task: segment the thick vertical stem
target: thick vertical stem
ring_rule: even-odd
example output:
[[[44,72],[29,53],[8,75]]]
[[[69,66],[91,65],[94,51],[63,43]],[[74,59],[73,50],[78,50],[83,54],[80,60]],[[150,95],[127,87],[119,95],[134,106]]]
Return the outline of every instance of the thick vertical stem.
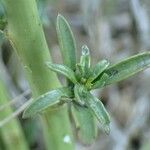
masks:
[[[49,71],[45,66],[45,62],[51,60],[48,47],[45,38],[40,20],[38,14],[35,0],[3,0],[7,15],[8,23],[6,34],[8,38],[17,52],[18,55],[23,64],[25,71],[28,80],[34,97],[36,97],[44,93],[53,88],[60,86],[60,84],[55,74]],[[67,134],[71,138],[71,130],[69,121],[68,112],[62,106],[58,109],[54,111],[48,112],[43,117],[44,122],[46,122],[45,126],[45,135],[49,135],[46,138],[50,141],[48,142],[54,144],[48,144],[48,149],[53,150],[73,150],[73,144],[71,141],[66,144],[63,140],[59,140]]]
[[[33,95],[36,96],[42,94],[47,91],[51,88],[56,88],[54,87],[60,86],[58,81],[55,75],[46,68],[44,63],[50,60],[50,56],[49,52],[44,35],[39,17],[36,15],[38,14],[36,6],[35,0],[4,0],[4,5],[6,10],[8,22],[7,33],[6,33],[8,38],[15,49],[22,62],[32,89]]]

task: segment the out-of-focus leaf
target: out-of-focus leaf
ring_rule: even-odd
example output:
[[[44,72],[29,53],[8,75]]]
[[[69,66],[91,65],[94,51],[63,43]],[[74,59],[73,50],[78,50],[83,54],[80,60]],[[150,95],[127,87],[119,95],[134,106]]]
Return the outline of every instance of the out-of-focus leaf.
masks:
[[[150,139],[148,138],[146,138],[142,143],[142,145],[140,149],[141,150],[149,150],[150,148]]]
[[[40,18],[41,21],[44,26],[49,27],[51,25],[52,25],[53,22],[52,19],[49,19],[48,12],[46,8],[46,7],[48,4],[48,0],[36,0],[39,14]]]
[[[100,125],[105,132],[108,133],[109,133],[110,128],[109,130],[110,119],[109,115],[102,102],[91,94],[92,93],[87,92],[86,99],[85,97],[85,102],[89,108],[91,110],[98,120],[100,124]]]
[[[80,60],[80,64],[82,71],[82,75],[85,77],[87,77],[89,73],[90,63],[90,52],[87,46],[85,45],[83,45],[82,48],[82,54]]]
[[[59,43],[61,51],[61,52],[63,59],[65,65],[70,68],[74,71],[76,66],[76,47],[74,37],[70,27],[68,23],[65,18],[61,15],[59,14],[57,18],[57,26],[56,26],[58,38],[59,39]]]
[[[97,130],[95,118],[89,109],[85,107],[81,106],[78,105],[74,103],[71,108],[72,114],[75,121],[76,127],[78,130],[78,136],[81,141],[85,144],[91,144],[93,142],[97,135]]]
[[[0,0],[0,30],[4,30],[4,29],[6,26],[7,22],[6,15],[4,9],[2,5],[2,2]]]
[[[65,76],[75,84],[76,82],[77,84],[77,82],[74,72],[68,67],[63,65],[57,64],[53,64],[49,62],[46,63],[49,69],[51,69],[51,70],[61,74]]]
[[[48,92],[40,96],[31,103],[26,109],[23,114],[23,118],[31,117],[41,112],[47,108],[56,104],[60,102],[62,97],[71,97],[72,95],[71,91],[70,90],[70,89],[63,87],[64,88],[59,88]]]
[[[112,84],[127,78],[149,67],[150,67],[150,52],[144,52],[146,53],[139,54],[131,57],[121,62],[110,67],[103,72],[107,74],[108,74],[109,77],[108,78],[105,83],[105,85],[107,85]]]
[[[109,62],[106,60],[101,60],[101,61],[97,63],[91,71],[91,75],[88,80],[92,82],[92,81],[98,77],[109,65]]]

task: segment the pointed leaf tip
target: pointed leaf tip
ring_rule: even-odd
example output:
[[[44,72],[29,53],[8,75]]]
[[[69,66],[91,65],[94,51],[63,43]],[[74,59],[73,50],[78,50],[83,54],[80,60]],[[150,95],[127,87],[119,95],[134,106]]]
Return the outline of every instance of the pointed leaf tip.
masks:
[[[57,24],[60,20],[61,19],[65,20],[66,19],[62,16],[64,15],[62,15],[59,13],[58,12],[57,19]]]
[[[57,73],[59,73],[65,76],[66,77],[75,84],[76,82],[77,84],[76,76],[75,78],[75,73],[72,71],[74,70],[72,70],[68,67],[64,65],[57,64],[53,64],[50,62],[46,62],[46,64],[48,67],[48,68]]]
[[[57,17],[61,17],[62,16],[59,12],[57,16]]]
[[[81,67],[81,72],[82,76],[83,76],[87,78],[89,76],[90,72],[90,62],[91,64],[90,60],[91,62],[90,58],[91,60],[90,56],[90,52],[87,46],[85,45],[83,45],[82,48],[82,54],[80,58],[80,63],[79,64]]]
[[[73,33],[68,22],[67,21],[61,14],[58,14],[57,19],[57,23],[56,27],[57,33],[58,38],[61,52],[63,59],[64,64],[73,70],[75,70],[76,64],[76,45]]]
[[[142,54],[135,55],[131,57],[116,64],[109,67],[103,72],[105,73],[109,76],[107,80],[106,81],[106,85],[112,84],[118,82],[127,78],[145,69],[150,67],[150,52],[146,52],[144,53],[140,53]]]
[[[88,49],[87,45],[83,45],[82,48],[82,55],[89,55],[90,54],[89,47]]]

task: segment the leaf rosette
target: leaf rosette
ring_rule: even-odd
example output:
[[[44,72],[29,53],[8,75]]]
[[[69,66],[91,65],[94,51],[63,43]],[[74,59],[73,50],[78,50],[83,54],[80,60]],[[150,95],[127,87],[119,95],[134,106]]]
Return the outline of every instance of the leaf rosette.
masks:
[[[72,115],[75,121],[76,126],[79,130],[79,138],[86,144],[90,144],[97,135],[97,129],[95,119],[97,119],[103,131],[109,134],[110,117],[106,109],[101,100],[97,98],[90,93],[91,90],[99,88],[103,88],[108,85],[116,83],[129,77],[149,67],[150,67],[150,52],[147,52],[136,55],[122,61],[116,64],[112,65],[105,59],[98,62],[95,66],[91,66],[90,62],[91,60],[90,51],[86,45],[82,46],[82,50],[80,59],[80,63],[76,63],[76,58],[75,49],[76,49],[74,37],[69,25],[65,19],[65,18],[58,14],[57,23],[57,31],[61,52],[64,61],[63,65],[58,64],[54,64],[50,62],[46,62],[47,67],[51,70],[66,77],[67,81],[67,86],[50,91],[41,96],[36,99],[28,106],[24,112],[23,117],[32,117],[32,116],[42,112],[49,107],[50,107],[68,102],[72,104],[71,109]]]

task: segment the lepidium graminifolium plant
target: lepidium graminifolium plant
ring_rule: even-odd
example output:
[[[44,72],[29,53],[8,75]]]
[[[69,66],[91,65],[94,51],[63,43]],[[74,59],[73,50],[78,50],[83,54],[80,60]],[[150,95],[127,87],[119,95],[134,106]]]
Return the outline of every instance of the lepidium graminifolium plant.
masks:
[[[63,16],[58,15],[57,20],[57,31],[61,52],[64,61],[64,65],[58,64],[54,64],[50,62],[45,62],[48,68],[53,71],[63,75],[67,78],[67,85],[63,87],[50,91],[40,96],[29,105],[24,112],[23,117],[31,117],[35,115],[43,112],[46,108],[54,106],[56,107],[65,103],[71,103],[71,107],[72,115],[74,119],[76,126],[78,129],[78,135],[81,141],[86,144],[90,144],[94,140],[97,135],[97,129],[95,121],[97,119],[101,128],[104,132],[109,133],[110,118],[108,113],[102,102],[96,97],[91,94],[91,90],[99,88],[103,88],[108,85],[113,84],[129,77],[149,67],[150,67],[150,52],[142,53],[131,57],[116,64],[111,65],[108,60],[104,59],[99,61],[95,66],[91,66],[90,51],[86,45],[82,46],[82,51],[79,63],[76,63],[76,55],[75,53],[76,49],[74,37],[69,25]]]

